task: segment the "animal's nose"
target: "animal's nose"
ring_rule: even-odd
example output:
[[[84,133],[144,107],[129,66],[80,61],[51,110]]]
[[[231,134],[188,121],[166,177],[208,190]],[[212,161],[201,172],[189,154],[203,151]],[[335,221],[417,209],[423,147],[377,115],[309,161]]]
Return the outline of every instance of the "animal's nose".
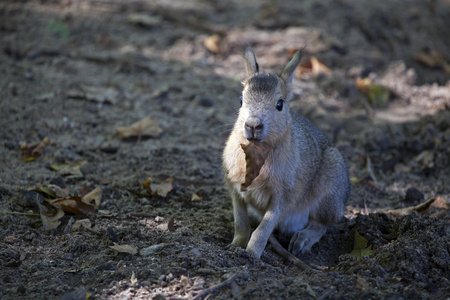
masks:
[[[245,127],[246,139],[255,138],[259,139],[264,127],[264,126],[261,119],[253,117],[249,117],[246,121],[244,125]]]

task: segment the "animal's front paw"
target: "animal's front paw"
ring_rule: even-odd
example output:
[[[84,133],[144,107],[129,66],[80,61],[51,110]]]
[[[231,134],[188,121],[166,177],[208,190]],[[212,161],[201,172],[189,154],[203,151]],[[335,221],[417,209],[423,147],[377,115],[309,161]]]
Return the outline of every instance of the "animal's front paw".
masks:
[[[245,249],[247,246],[248,241],[248,237],[244,236],[240,236],[236,235],[235,236],[231,244],[231,246],[238,247]]]
[[[260,258],[265,247],[265,244],[252,243],[252,241],[251,239],[246,249],[246,251],[252,255],[257,258]]]
[[[295,233],[291,239],[288,250],[294,255],[297,256],[300,254],[303,254],[311,250],[312,246],[318,242],[326,231],[324,228],[308,228]]]

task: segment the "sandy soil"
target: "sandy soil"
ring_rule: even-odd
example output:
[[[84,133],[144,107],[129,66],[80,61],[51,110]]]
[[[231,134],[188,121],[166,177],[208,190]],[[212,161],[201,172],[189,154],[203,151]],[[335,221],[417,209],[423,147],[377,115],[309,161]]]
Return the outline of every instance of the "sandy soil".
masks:
[[[250,1],[4,1],[0,3],[0,212],[0,299],[122,299],[185,299],[213,297],[226,299],[444,299],[450,297],[450,254],[448,209],[450,197],[450,89],[449,2],[412,0],[399,2],[319,1],[258,2]],[[305,46],[303,62],[315,57],[331,70],[331,74],[307,74],[294,80],[294,97],[290,104],[292,110],[307,116],[332,139],[348,159],[353,190],[345,213],[346,219],[332,227],[311,252],[300,258],[320,271],[304,272],[275,254],[268,245],[260,260],[252,257],[243,250],[226,248],[233,236],[231,203],[222,183],[221,152],[236,117],[244,72],[241,50],[244,45],[252,46],[263,70],[280,72],[294,51]],[[56,229],[45,230],[41,214],[55,209],[45,201],[50,195],[32,189],[49,183],[66,189],[67,196],[82,196],[99,186],[103,190],[99,207],[87,216],[65,213]],[[148,117],[155,126],[149,136],[122,138],[116,130]],[[383,88],[373,102],[357,88],[356,78],[367,78]],[[359,259],[351,254],[357,231],[373,250]],[[435,199],[429,210],[417,209],[399,217],[387,210],[414,207],[428,199]],[[47,136],[50,144],[32,152]],[[152,192],[141,183],[152,177]],[[169,185],[167,196],[161,190]]]

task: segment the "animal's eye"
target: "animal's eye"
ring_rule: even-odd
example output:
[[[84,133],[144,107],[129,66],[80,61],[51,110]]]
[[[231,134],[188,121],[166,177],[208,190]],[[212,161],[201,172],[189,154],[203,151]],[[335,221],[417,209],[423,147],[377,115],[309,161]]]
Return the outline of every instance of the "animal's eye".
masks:
[[[276,108],[278,111],[282,111],[284,103],[284,100],[283,99],[279,99],[277,103]]]
[[[241,97],[240,95],[240,105],[242,108],[243,99],[242,95]]]

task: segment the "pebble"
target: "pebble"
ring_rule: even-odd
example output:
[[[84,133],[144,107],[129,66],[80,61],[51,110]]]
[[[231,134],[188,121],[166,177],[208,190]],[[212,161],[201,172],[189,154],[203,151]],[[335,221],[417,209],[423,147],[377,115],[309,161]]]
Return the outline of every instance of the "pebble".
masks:
[[[424,194],[417,189],[413,187],[406,190],[406,192],[405,201],[409,203],[416,204],[423,202],[424,198]]]

